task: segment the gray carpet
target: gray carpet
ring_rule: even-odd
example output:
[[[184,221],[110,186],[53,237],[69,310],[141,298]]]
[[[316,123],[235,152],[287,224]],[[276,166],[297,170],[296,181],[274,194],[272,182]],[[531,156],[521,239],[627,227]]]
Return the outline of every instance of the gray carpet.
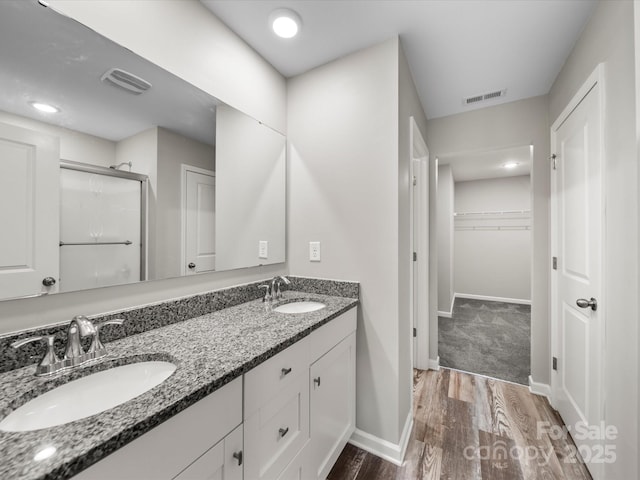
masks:
[[[438,341],[440,361],[441,366],[467,371],[517,383],[527,385],[530,372],[530,327],[531,307],[526,305],[456,298],[452,318],[438,317]]]

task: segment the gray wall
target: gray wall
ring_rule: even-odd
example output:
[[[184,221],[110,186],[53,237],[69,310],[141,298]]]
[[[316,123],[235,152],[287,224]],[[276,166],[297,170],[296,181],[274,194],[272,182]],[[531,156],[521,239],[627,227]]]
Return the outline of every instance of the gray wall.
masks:
[[[412,414],[411,407],[413,384],[412,332],[413,322],[410,311],[410,302],[411,278],[413,274],[412,245],[410,225],[410,205],[412,190],[411,160],[412,150],[410,135],[411,126],[409,118],[413,117],[422,135],[426,140],[426,119],[405,55],[398,41],[398,66],[399,82],[398,86],[399,102],[398,135],[398,233],[399,237],[398,254],[398,286],[399,290],[398,307],[399,333],[398,337],[399,365],[399,388],[398,392],[399,402],[398,421],[401,428],[407,420],[407,416]],[[423,296],[430,292],[421,292]]]
[[[454,235],[455,254],[454,265],[454,280],[456,294],[465,294],[530,301],[531,296],[531,230],[478,230],[456,229]],[[455,182],[455,212],[529,210],[531,201],[530,176],[520,176],[459,182]],[[472,225],[489,226],[517,226],[530,224],[529,218],[503,219],[496,216],[490,219],[476,220],[457,220],[458,226]]]
[[[604,263],[604,298],[602,303],[606,327],[605,364],[605,422],[616,426],[619,431],[616,447],[617,461],[605,464],[605,477],[609,480],[638,478],[638,383],[634,381],[638,376],[638,178],[638,156],[635,103],[636,88],[634,42],[634,4],[629,1],[600,2],[551,89],[549,96],[550,121],[555,120],[579,88],[600,62],[604,62],[605,76],[604,196],[606,207]]]
[[[163,128],[157,128],[157,150],[158,176],[156,212],[156,228],[153,234],[155,238],[156,248],[155,265],[157,278],[166,278],[179,276],[182,271],[181,245],[182,241],[182,190],[181,165],[184,164],[213,171],[215,167],[215,151],[214,147],[192,139],[187,138]]]
[[[550,181],[548,160],[550,139],[548,113],[548,100],[546,96],[541,96],[461,114],[431,120],[428,122],[427,139],[432,155],[439,156],[446,154],[481,151],[504,147],[532,144],[534,148],[532,174],[533,206],[533,266],[532,289],[532,376],[534,381],[546,384],[550,383],[549,310],[549,213]]]
[[[450,314],[452,309],[452,304],[454,292],[454,263],[455,259],[454,248],[454,182],[451,165],[440,165],[438,169],[437,192],[437,227],[438,249],[438,311]]]
[[[292,272],[307,276],[357,280],[361,281],[361,291],[357,340],[357,428],[392,443],[398,444],[410,403],[410,386],[411,360],[401,348],[409,351],[408,312],[408,291],[399,292],[408,284],[409,253],[408,210],[409,115],[418,115],[418,122],[424,124],[415,93],[410,85],[406,63],[400,59],[398,38],[394,38],[381,44],[355,53],[288,80],[289,197],[288,202],[288,257]],[[322,262],[309,262],[309,241],[321,241]]]
[[[234,34],[196,0],[168,0],[161,2],[137,2],[132,0],[79,2],[72,0],[51,0],[51,6],[190,82],[231,105],[237,107],[274,128],[284,131],[286,108],[286,84],[284,78],[270,65]],[[259,280],[276,274],[288,274],[285,264],[200,275],[56,295],[34,299],[0,302],[0,334],[65,321],[78,314],[90,315],[211,290],[237,284]]]
[[[116,163],[116,143],[102,138],[39,121],[21,116],[0,111],[0,122],[54,135],[60,139],[60,158],[64,160],[68,160],[102,166],[107,167]]]

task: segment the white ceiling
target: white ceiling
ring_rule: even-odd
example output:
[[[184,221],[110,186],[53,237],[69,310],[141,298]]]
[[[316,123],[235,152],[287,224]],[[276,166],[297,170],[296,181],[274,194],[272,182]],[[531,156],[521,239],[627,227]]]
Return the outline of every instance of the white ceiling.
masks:
[[[400,36],[427,118],[434,118],[544,94],[548,92],[596,4],[594,0],[200,0],[208,8],[286,77],[294,76],[337,58],[395,36]],[[269,28],[267,20],[270,13],[280,7],[292,8],[301,16],[303,24],[301,32],[296,38],[287,40],[276,37]],[[508,90],[506,97],[463,107],[462,98],[504,89]]]
[[[215,106],[220,102],[193,86],[78,23],[38,4],[35,0],[0,0],[0,110],[116,141],[118,141],[157,125],[208,144],[213,144],[215,136]],[[152,83],[152,88],[141,95],[132,95],[100,80],[102,75],[112,67],[122,68]],[[62,112],[55,114],[44,114],[31,108],[29,101],[50,103],[60,108]]]
[[[451,165],[453,177],[455,182],[525,175],[530,175],[532,162],[531,157],[531,147],[527,145],[513,147],[474,152],[446,155],[438,157],[439,165]],[[508,162],[515,162],[519,164],[513,169],[506,169],[502,166]]]

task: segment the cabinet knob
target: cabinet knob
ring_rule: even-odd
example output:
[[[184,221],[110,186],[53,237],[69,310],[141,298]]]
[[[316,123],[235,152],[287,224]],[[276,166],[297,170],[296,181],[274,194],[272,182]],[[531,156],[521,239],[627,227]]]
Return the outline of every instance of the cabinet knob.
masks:
[[[195,263],[191,262],[188,264],[188,268],[191,269],[195,269],[196,265]]]
[[[292,368],[282,368],[281,370],[282,376],[285,376],[292,372]]]
[[[319,377],[313,379],[314,384],[315,384],[319,387],[321,383],[321,378]]]
[[[241,466],[243,462],[243,452],[241,451],[237,452],[234,452],[233,454],[233,458],[235,458],[237,460],[238,464],[238,466]]]
[[[52,277],[46,277],[42,280],[42,284],[47,287],[50,287],[55,285],[56,283],[56,279]]]
[[[279,431],[279,437],[282,438],[288,433],[289,429],[289,427],[285,427],[287,428],[280,428]]]

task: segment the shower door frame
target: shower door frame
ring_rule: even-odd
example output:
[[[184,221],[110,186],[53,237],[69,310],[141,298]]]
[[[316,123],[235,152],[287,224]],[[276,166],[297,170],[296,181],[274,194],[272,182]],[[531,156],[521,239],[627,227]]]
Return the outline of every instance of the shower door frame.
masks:
[[[123,171],[115,169],[68,160],[60,160],[60,168],[79,171],[81,172],[102,175],[136,181],[140,182],[140,246],[140,277],[139,281],[147,281],[147,245],[148,241],[147,236],[148,182],[148,177],[147,175]]]

